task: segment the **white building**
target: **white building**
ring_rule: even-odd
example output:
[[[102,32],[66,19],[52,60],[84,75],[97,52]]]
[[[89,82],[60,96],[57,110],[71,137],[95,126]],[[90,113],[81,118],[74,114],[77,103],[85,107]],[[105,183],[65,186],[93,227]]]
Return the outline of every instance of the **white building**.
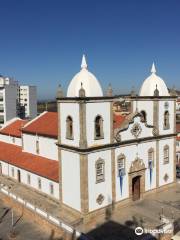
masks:
[[[21,110],[20,114],[24,115],[25,118],[29,118],[31,119],[36,117],[37,115],[37,93],[36,86],[30,86],[20,85],[19,88],[19,102],[21,109]]]
[[[57,97],[58,107],[58,114],[45,112],[20,128],[19,124],[11,122],[0,131],[0,158],[2,174],[7,175],[48,195],[57,199],[62,208],[84,218],[87,225],[94,219],[96,223],[99,217],[105,214],[107,208],[112,205],[116,207],[142,198],[147,194],[171,186],[176,180],[176,126],[175,121],[176,97],[169,95],[165,82],[156,74],[156,70],[153,64],[150,76],[144,81],[140,90],[139,96],[112,96],[112,89],[108,89],[108,95],[104,96],[100,83],[92,73],[88,70],[85,57],[83,57],[81,69],[70,82],[67,92],[67,97],[63,96],[62,89],[58,89]],[[123,101],[124,99],[131,103],[131,112],[123,117],[113,112],[113,105],[118,101]],[[16,139],[20,139],[21,145]],[[13,133],[15,138],[12,142]]]
[[[11,119],[17,116],[17,97],[18,87],[18,83],[12,79],[6,77],[0,76],[0,127],[6,122]]]

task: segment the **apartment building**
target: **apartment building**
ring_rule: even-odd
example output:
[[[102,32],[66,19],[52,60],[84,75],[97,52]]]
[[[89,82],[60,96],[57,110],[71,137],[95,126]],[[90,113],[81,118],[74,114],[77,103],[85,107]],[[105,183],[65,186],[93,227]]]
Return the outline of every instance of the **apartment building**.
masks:
[[[17,116],[17,110],[18,98],[17,100],[18,85],[17,81],[14,80],[6,77],[0,76],[0,127],[6,122],[11,119]]]
[[[37,113],[37,97],[36,88],[35,86],[31,86],[19,85],[18,81],[17,81],[12,78],[7,77],[0,75],[0,127],[1,127],[8,121],[15,117],[26,118],[32,119],[32,118],[36,117]]]
[[[18,92],[19,106],[19,116],[22,118],[31,118],[31,119],[36,117],[37,115],[37,93],[36,86],[34,86],[20,85],[19,88]]]

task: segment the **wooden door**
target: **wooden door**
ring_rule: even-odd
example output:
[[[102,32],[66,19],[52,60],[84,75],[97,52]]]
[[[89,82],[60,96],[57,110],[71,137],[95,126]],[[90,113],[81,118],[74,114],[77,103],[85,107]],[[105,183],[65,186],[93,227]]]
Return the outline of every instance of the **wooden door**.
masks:
[[[133,201],[135,201],[139,199],[140,199],[140,176],[136,176],[138,177],[134,177],[132,180],[132,191]]]

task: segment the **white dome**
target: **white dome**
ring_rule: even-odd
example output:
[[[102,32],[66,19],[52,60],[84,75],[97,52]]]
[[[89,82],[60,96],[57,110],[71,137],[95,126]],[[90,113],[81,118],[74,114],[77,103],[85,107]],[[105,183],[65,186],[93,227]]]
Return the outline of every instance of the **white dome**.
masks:
[[[144,81],[141,87],[139,94],[139,96],[154,96],[154,92],[156,88],[159,92],[159,96],[170,96],[168,89],[163,79],[156,75],[156,71],[154,63],[153,63],[151,71],[152,74],[146,79]]]
[[[81,68],[80,72],[75,75],[71,81],[68,87],[67,93],[67,97],[79,97],[79,91],[82,85],[85,92],[85,96],[88,97],[96,97],[103,96],[103,92],[99,82],[95,76],[90,72],[88,71],[86,61],[84,54],[82,60]]]

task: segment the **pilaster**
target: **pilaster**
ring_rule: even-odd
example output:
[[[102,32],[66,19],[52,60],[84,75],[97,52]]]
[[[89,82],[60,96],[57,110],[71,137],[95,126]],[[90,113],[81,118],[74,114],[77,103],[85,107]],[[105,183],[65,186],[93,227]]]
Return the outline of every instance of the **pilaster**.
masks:
[[[87,143],[86,128],[86,103],[82,101],[79,104],[79,118],[80,134],[79,147],[81,148],[85,148],[87,147]]]
[[[159,140],[156,140],[156,188],[160,187],[159,186]]]
[[[174,183],[176,180],[176,162],[177,164],[176,155],[176,136],[174,138],[174,162],[173,160],[174,164]],[[176,98],[174,101],[174,113],[173,111],[174,117],[174,133],[176,134]]]
[[[60,206],[62,206],[62,169],[61,165],[62,167],[61,160],[61,150],[59,146],[58,147],[58,152],[59,168],[59,198]],[[57,105],[58,119],[58,146],[61,142],[61,134],[60,136],[61,130],[60,114],[60,103],[61,102],[57,101]]]
[[[153,125],[156,129],[156,133],[159,134],[159,103],[158,99],[155,99],[153,102]]]
[[[87,155],[80,154],[80,182],[81,204],[81,212],[83,215],[88,213],[89,209],[89,205],[88,192],[88,159]]]

